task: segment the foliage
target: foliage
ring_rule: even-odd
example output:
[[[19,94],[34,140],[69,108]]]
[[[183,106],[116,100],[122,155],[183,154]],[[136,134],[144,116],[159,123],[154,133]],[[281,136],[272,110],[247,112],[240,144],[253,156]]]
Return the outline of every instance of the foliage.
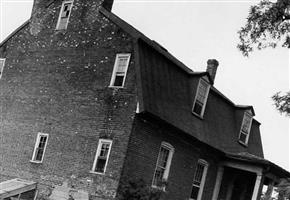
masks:
[[[117,199],[120,200],[160,200],[163,192],[162,190],[152,188],[147,185],[143,179],[130,179],[125,181],[123,181],[120,186],[119,191],[119,195]]]
[[[281,180],[277,187],[276,191],[280,193],[279,194],[278,200],[285,200],[283,199],[289,200],[290,198],[290,178],[286,179],[281,179]]]
[[[277,0],[276,2],[272,2],[268,0],[263,0],[259,3],[251,7],[247,19],[246,25],[238,31],[240,41],[237,47],[242,52],[244,56],[248,56],[255,48],[259,50],[269,47],[274,48],[281,45],[283,47],[290,48],[290,0]],[[280,95],[280,93],[275,94],[272,98],[274,100],[274,104],[279,112],[284,114],[289,117],[290,115],[290,91],[284,95]]]
[[[273,101],[274,99],[274,104],[277,109],[280,113],[284,113],[285,115],[289,117],[290,115],[290,92],[289,92],[284,95],[280,95],[280,92],[276,93],[276,94],[272,96]]]
[[[256,48],[260,50],[264,48],[270,47],[274,48],[278,45],[285,47],[290,48],[290,37],[289,33],[290,27],[290,14],[286,14],[290,11],[286,9],[290,9],[290,0],[278,0],[274,3],[267,0],[263,0],[259,3],[251,7],[247,19],[246,25],[240,29],[239,33],[240,42],[238,45],[238,49],[246,56]]]

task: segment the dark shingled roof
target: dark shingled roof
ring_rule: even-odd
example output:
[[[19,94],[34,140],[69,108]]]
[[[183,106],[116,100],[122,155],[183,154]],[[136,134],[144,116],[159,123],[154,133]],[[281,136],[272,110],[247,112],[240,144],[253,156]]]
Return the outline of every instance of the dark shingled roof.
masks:
[[[258,165],[261,165],[267,169],[274,174],[279,175],[282,177],[289,177],[290,179],[290,172],[289,172],[286,170],[268,160],[255,155],[251,154],[247,152],[242,152],[240,153],[226,153],[226,158],[232,160],[236,160],[250,163]]]

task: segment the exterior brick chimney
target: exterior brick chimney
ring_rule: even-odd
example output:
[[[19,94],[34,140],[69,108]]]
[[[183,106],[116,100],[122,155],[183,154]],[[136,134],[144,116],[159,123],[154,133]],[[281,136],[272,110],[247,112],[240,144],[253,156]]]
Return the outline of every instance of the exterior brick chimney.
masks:
[[[216,59],[209,59],[207,62],[207,70],[206,70],[209,74],[214,84],[214,82],[217,70],[219,63]]]

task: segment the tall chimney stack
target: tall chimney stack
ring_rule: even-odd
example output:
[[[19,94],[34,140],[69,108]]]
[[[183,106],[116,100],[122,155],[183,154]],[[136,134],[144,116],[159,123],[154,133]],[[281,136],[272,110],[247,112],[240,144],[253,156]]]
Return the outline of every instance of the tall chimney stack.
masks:
[[[214,82],[217,70],[219,63],[216,59],[209,59],[207,62],[207,70],[206,70],[209,74],[214,84]]]

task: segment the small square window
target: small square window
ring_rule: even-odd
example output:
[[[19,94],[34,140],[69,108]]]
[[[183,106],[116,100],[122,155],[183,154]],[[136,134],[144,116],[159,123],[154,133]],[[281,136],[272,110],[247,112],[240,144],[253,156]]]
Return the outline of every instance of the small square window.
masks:
[[[193,182],[192,189],[190,197],[190,200],[201,200],[202,196],[203,189],[206,177],[207,172],[208,164],[207,162],[203,160],[199,160],[195,171]]]
[[[47,144],[48,138],[48,134],[42,133],[38,133],[37,138],[35,145],[33,154],[31,162],[41,163],[43,160],[43,159],[45,152]]]
[[[1,79],[4,67],[5,63],[6,58],[5,60],[5,58],[0,58],[0,79]]]
[[[167,185],[163,182],[166,182],[168,178],[170,169],[171,162],[173,155],[174,149],[170,144],[163,142],[162,143],[159,152],[159,153],[156,165],[154,176],[153,175],[152,187],[156,187],[165,190],[165,185]]]
[[[91,172],[96,173],[104,174],[105,173],[108,162],[109,157],[111,149],[112,141],[110,140],[100,139],[99,142],[95,158],[92,170]]]
[[[59,16],[57,25],[56,29],[59,30],[67,29],[67,27],[69,19],[70,16],[73,3],[73,1],[64,1],[62,4],[62,5]]]
[[[248,111],[247,110],[244,114],[244,115],[242,123],[240,132],[239,137],[239,142],[245,145],[249,144],[248,143],[248,141],[250,133],[252,121],[252,114]]]
[[[200,79],[197,90],[195,98],[193,105],[192,111],[195,115],[196,114],[201,117],[203,116],[207,100],[210,86],[205,80],[201,79]]]
[[[110,86],[111,87],[115,87],[120,88],[124,87],[125,80],[129,63],[131,54],[117,54],[111,79]]]

